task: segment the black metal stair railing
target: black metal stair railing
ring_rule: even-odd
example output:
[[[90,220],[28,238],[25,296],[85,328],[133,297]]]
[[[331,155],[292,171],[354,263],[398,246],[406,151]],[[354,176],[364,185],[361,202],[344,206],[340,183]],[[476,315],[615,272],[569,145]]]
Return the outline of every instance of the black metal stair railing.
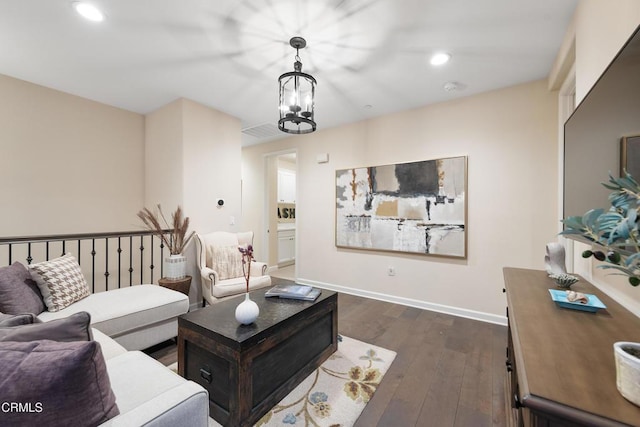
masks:
[[[156,266],[160,266],[159,278],[163,277],[163,267],[164,245],[161,240],[149,231],[127,231],[123,232],[88,233],[84,234],[66,234],[42,236],[28,236],[0,238],[0,266],[9,265],[17,261],[26,265],[52,259],[71,252],[80,265],[86,280],[90,285],[93,293],[121,287],[154,282],[154,273]],[[168,233],[172,230],[168,229],[164,233]]]

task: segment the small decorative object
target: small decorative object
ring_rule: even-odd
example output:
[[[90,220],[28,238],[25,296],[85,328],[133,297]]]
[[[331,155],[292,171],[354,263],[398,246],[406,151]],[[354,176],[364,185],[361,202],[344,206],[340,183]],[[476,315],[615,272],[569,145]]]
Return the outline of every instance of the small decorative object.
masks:
[[[257,304],[250,299],[249,288],[251,262],[254,260],[253,255],[253,248],[251,244],[246,247],[240,247],[238,248],[242,255],[243,274],[246,281],[246,292],[244,301],[236,307],[235,316],[237,321],[244,325],[248,325],[254,322],[257,318],[259,314],[259,308]]]
[[[566,274],[565,259],[565,250],[564,246],[557,242],[553,242],[546,245],[545,266],[547,274],[551,275],[555,275]]]
[[[157,204],[157,212],[153,212],[147,208],[143,208],[137,215],[142,221],[147,229],[162,240],[165,247],[169,250],[170,254],[164,261],[164,277],[170,279],[182,279],[186,277],[186,258],[182,253],[184,249],[196,232],[194,230],[187,236],[189,224],[189,217],[183,217],[182,209],[179,205],[172,216],[172,227],[170,226],[162,212],[160,204]]]
[[[553,279],[559,287],[564,289],[568,289],[575,283],[579,280],[577,277],[569,274],[550,274],[549,277]]]
[[[559,307],[595,313],[602,309],[606,309],[606,306],[599,299],[596,295],[579,293],[572,291],[568,291],[553,289],[548,289],[552,299]]]
[[[246,292],[244,301],[237,306],[235,313],[236,320],[240,323],[244,325],[248,325],[254,322],[257,318],[259,314],[259,307],[255,302],[250,299],[250,294]]]
[[[613,344],[616,370],[616,382],[617,388],[624,398],[636,405],[640,406],[640,343],[626,342],[617,342]]]

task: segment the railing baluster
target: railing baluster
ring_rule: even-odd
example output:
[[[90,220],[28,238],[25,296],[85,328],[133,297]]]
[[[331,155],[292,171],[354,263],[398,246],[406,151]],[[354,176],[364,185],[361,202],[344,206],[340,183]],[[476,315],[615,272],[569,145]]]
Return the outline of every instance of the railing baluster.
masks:
[[[108,281],[110,273],[109,272],[109,267],[108,246],[108,241],[109,241],[108,237],[106,238],[105,239],[105,274],[104,272],[105,278],[105,291],[109,290]]]
[[[8,264],[11,265],[12,263],[12,244],[9,244],[8,247],[8,258],[9,256]]]
[[[132,281],[133,275],[133,246],[133,236],[130,236],[129,239],[129,286],[133,286],[133,279]]]
[[[163,276],[164,258],[164,254],[163,256],[164,248],[164,244],[162,240],[161,239],[160,248],[160,259],[161,265],[160,274],[160,278],[165,277]]]
[[[150,283],[153,284],[153,280],[154,260],[154,252],[153,235],[151,235],[150,238],[150,247],[151,247],[150,251],[151,255],[150,274]]]
[[[95,239],[92,239],[92,249],[91,253],[92,257],[92,273],[91,271],[92,277],[92,293],[95,293],[95,257],[96,253],[95,248]]]
[[[66,240],[63,240],[62,243],[62,251],[61,256],[63,256],[66,252]]]
[[[28,255],[26,259],[27,260],[27,264],[30,265],[33,258],[31,256],[31,243],[28,243]]]
[[[77,241],[77,259],[79,266],[81,262],[81,241],[79,238]]]
[[[121,236],[118,236],[118,247],[117,251],[118,255],[118,288],[122,287],[121,286],[121,255],[122,251],[121,246]]]
[[[49,243],[51,243],[47,241],[45,244],[45,249],[46,247],[45,254],[45,259],[48,260],[49,260]]]
[[[144,283],[143,277],[144,271],[144,263],[143,250],[144,252],[143,236],[140,236],[140,284]]]

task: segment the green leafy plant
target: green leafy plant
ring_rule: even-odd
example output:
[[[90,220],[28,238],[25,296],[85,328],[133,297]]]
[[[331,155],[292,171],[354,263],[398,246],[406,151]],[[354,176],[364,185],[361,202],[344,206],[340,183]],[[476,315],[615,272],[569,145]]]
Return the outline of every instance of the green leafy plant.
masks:
[[[600,268],[617,270],[621,274],[627,276],[629,283],[633,286],[640,286],[640,233],[638,221],[638,211],[640,207],[640,185],[631,175],[625,172],[625,176],[618,179],[609,174],[609,182],[601,184],[612,192],[609,196],[610,208],[606,211],[602,208],[589,210],[582,216],[571,216],[562,221],[567,228],[559,234],[566,235],[579,235],[601,247],[604,250],[587,250],[582,253],[583,258],[593,257],[606,263],[599,266]]]
[[[172,224],[170,225],[162,212],[160,204],[157,204],[157,212],[152,211],[145,207],[140,211],[137,214],[147,229],[160,238],[169,251],[171,255],[177,255],[181,254],[186,246],[194,235],[196,231],[193,231],[187,236],[189,224],[189,217],[184,217],[180,205],[172,215]]]

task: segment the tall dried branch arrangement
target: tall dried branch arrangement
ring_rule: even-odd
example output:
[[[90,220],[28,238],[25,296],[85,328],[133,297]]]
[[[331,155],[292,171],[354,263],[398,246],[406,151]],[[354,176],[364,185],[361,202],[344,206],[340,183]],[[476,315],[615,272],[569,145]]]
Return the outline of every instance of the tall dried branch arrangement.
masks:
[[[187,236],[189,225],[189,217],[184,217],[180,205],[172,215],[172,224],[170,225],[162,212],[160,204],[157,204],[157,212],[154,212],[145,207],[136,214],[142,221],[146,228],[160,238],[172,255],[176,255],[181,254],[196,232],[194,230]],[[164,231],[169,228],[169,233]]]

